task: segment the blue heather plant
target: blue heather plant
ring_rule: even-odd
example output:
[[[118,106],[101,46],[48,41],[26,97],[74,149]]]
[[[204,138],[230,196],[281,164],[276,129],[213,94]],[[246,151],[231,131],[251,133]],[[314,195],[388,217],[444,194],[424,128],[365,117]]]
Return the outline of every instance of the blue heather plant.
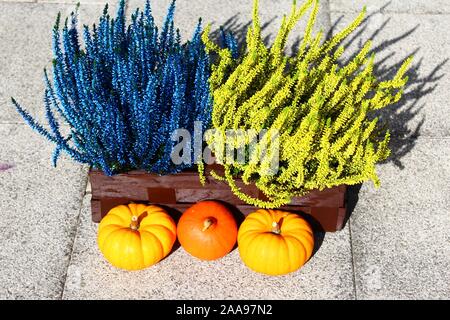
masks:
[[[203,130],[210,126],[212,101],[209,90],[210,60],[201,41],[202,28],[200,19],[191,41],[182,44],[179,30],[174,27],[175,0],[170,5],[165,21],[160,32],[154,22],[149,0],[147,0],[144,11],[137,9],[132,15],[130,24],[126,26],[125,11],[125,1],[121,0],[115,20],[109,16],[107,4],[97,26],[83,26],[84,48],[80,43],[80,36],[77,27],[77,12],[73,12],[60,31],[60,13],[57,18],[53,31],[53,76],[52,81],[44,69],[45,90],[44,102],[49,130],[37,122],[12,98],[13,105],[31,127],[56,145],[52,160],[55,166],[62,150],[77,161],[102,170],[108,175],[139,169],[162,174],[179,172],[190,165],[175,165],[169,157],[176,142],[171,140],[171,133],[178,128],[188,129],[193,136],[194,121],[202,121]],[[235,52],[237,47],[234,38],[224,32],[225,45]],[[70,132],[65,136],[60,129],[60,121],[69,126]]]

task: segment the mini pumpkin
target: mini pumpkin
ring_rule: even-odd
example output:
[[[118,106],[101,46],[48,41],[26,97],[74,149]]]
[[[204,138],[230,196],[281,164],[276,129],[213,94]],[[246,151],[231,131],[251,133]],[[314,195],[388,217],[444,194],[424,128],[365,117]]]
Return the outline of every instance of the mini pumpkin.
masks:
[[[242,261],[251,269],[257,272],[269,275],[283,275],[294,271],[300,268],[311,256],[313,251],[314,243],[313,231],[308,222],[296,214],[278,210],[270,210],[260,209],[255,212],[249,214],[239,228],[238,237],[238,248]]]
[[[110,210],[100,223],[98,230],[98,245],[100,250],[106,258],[113,266],[127,270],[137,270],[145,268],[158,262],[169,254],[176,239],[176,225],[172,218],[167,214],[165,210],[157,206],[132,203],[128,205],[119,205]]]
[[[227,207],[219,202],[215,201],[203,201],[197,203],[186,210],[181,217],[178,223],[177,228],[178,239],[182,247],[193,256],[203,260],[213,260],[221,258],[231,251],[236,242],[237,234],[237,225],[233,215]]]

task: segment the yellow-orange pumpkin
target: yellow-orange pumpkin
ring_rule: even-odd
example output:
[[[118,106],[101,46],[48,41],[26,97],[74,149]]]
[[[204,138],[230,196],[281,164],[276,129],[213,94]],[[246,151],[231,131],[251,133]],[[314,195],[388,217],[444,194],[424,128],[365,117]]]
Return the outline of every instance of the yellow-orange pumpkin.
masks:
[[[308,223],[302,218],[299,215],[279,210],[267,210],[261,209],[248,215],[239,228],[238,237],[238,248],[242,261],[251,269],[257,272],[269,275],[283,275],[294,271],[298,269],[310,258],[313,251],[314,243],[313,231]]]
[[[176,225],[172,218],[160,207],[154,205],[132,204],[126,205],[120,205],[110,210],[100,223],[98,231],[98,245],[100,250],[108,261],[116,267],[128,270],[137,270],[145,268],[158,262],[169,254],[176,239]]]
[[[214,260],[222,257],[231,251],[236,242],[237,234],[237,227],[236,222],[232,214],[227,207],[220,203],[215,201],[202,201],[192,206],[185,211],[178,222],[177,229],[178,239],[181,245],[187,252],[196,257],[203,260]]]

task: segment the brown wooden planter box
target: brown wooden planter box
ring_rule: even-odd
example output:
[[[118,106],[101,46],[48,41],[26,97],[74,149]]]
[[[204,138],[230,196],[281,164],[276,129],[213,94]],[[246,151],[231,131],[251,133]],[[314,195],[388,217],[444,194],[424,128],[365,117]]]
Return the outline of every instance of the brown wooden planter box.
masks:
[[[92,209],[92,220],[97,223],[116,205],[132,202],[149,202],[166,206],[182,212],[196,202],[207,199],[214,199],[224,201],[234,206],[245,215],[254,211],[255,207],[246,204],[235,196],[230,190],[227,184],[218,181],[207,175],[207,182],[205,186],[201,185],[196,172],[184,172],[171,175],[161,176],[143,171],[134,171],[109,177],[98,170],[90,170],[89,175],[92,191],[91,205]],[[288,205],[281,209],[309,214],[313,222],[325,231],[332,232],[342,229],[346,214],[346,186],[340,186],[320,191],[314,191],[303,197],[297,197]],[[256,197],[265,198],[255,186],[245,185],[242,181],[237,181],[238,186],[245,192]]]

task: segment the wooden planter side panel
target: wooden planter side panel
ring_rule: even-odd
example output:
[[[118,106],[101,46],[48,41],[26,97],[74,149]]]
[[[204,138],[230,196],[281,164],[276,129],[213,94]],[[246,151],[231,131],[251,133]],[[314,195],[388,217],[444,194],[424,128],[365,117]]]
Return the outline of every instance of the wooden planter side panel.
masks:
[[[89,174],[92,190],[92,218],[94,222],[99,222],[106,213],[115,206],[132,202],[149,202],[168,206],[182,212],[196,202],[208,199],[216,199],[230,203],[245,214],[255,211],[255,207],[246,204],[235,196],[225,183],[207,177],[207,183],[204,187],[199,182],[197,174],[193,172],[185,172],[173,175],[160,176],[140,171],[135,171],[110,177],[97,170],[91,170]],[[345,202],[346,186],[341,186],[319,191],[314,191],[303,197],[294,198],[290,204],[281,209],[292,211],[301,211],[311,215],[321,226],[326,231],[336,231],[342,228],[346,213]],[[246,185],[241,181],[237,181],[237,185],[247,194],[263,199],[264,197],[254,185]]]
[[[203,199],[214,198],[235,204],[245,204],[241,200],[228,191],[227,186],[223,183],[207,176],[207,186],[202,186],[196,173],[182,173],[164,176],[159,176],[138,171],[134,171],[129,174],[122,174],[109,177],[98,171],[91,171],[90,176],[92,187],[92,192],[93,198],[125,198],[138,200],[171,204],[176,203],[193,203]],[[259,197],[259,191],[256,187],[246,185],[238,181],[237,184],[244,192],[255,197]]]

